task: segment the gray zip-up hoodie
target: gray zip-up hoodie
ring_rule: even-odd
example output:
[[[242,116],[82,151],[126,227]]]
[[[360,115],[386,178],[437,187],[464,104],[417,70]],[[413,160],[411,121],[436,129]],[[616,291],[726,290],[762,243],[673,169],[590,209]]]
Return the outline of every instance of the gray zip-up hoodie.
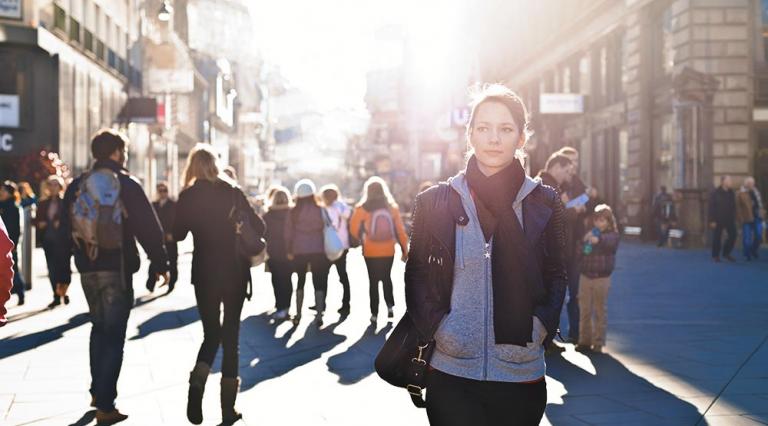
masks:
[[[449,184],[460,194],[463,206],[469,217],[469,223],[465,226],[456,226],[456,248],[454,268],[454,278],[450,312],[442,321],[435,335],[436,347],[430,363],[432,367],[450,375],[482,381],[523,382],[539,379],[546,374],[543,342],[546,336],[546,329],[538,317],[533,319],[533,341],[525,347],[506,344],[496,344],[493,323],[492,254],[492,241],[486,244],[465,175],[462,173],[449,180]],[[524,227],[522,201],[539,185],[538,181],[526,176],[513,206],[519,221]]]

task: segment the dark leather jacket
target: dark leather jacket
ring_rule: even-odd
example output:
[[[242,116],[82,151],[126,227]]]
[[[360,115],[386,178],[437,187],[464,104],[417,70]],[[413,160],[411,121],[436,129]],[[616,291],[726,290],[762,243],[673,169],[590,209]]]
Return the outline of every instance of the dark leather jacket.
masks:
[[[430,341],[445,315],[450,311],[455,255],[455,225],[465,226],[469,220],[461,202],[460,195],[444,181],[419,194],[414,204],[411,244],[405,272],[405,289],[407,310],[424,342]],[[548,331],[545,345],[551,342],[558,330],[560,314],[567,284],[565,261],[565,249],[564,208],[555,190],[548,186],[540,185],[523,200],[523,215],[525,222],[525,233],[531,247],[536,247],[533,258],[536,267],[526,273],[526,280],[533,286],[544,286],[533,293],[544,295],[533,302],[535,315],[542,321]]]

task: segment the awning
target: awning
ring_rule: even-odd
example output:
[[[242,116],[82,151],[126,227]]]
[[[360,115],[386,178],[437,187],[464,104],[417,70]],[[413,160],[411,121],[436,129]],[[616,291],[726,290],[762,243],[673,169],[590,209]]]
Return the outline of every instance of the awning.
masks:
[[[121,123],[138,123],[153,124],[157,123],[158,104],[155,98],[143,98],[129,98],[118,115],[117,121]]]

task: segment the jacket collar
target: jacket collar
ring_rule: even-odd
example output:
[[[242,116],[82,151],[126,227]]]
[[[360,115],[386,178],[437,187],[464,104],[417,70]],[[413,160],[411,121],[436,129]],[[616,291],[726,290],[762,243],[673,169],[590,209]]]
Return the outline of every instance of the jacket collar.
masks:
[[[128,173],[128,170],[111,159],[105,160],[97,160],[94,164],[92,168],[93,170],[101,168],[107,168],[117,173]]]

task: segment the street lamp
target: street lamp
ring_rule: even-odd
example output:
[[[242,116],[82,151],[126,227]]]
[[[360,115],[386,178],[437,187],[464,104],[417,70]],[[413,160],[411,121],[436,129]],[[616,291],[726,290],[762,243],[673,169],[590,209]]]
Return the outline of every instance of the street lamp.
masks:
[[[172,12],[173,12],[173,7],[169,4],[167,0],[164,0],[159,11],[157,16],[160,21],[162,22],[166,22],[170,21]]]

